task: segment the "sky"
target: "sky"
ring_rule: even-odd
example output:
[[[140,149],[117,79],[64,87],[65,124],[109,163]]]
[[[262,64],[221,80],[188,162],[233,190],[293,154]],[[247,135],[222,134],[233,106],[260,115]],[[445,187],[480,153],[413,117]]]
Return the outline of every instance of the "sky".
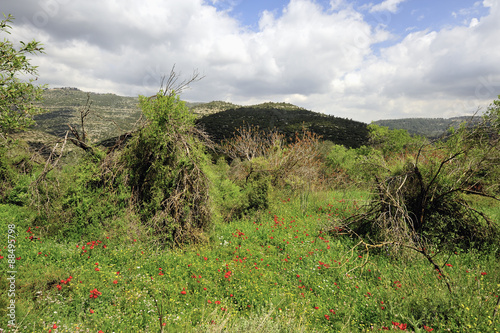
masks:
[[[31,56],[31,63],[38,66],[38,84],[48,84],[48,88],[73,87],[86,91],[132,96],[156,94],[161,85],[161,80],[174,66],[181,79],[188,79],[196,72],[204,77],[182,93],[181,98],[193,102],[225,101],[245,105],[267,102],[287,102],[314,111],[368,123],[382,119],[425,117],[430,118],[446,118],[471,114],[486,107],[500,95],[500,0],[469,1],[463,0],[136,0],[0,0],[0,12],[14,15],[12,34],[3,36],[15,41],[28,41],[35,39],[44,45],[45,54]]]

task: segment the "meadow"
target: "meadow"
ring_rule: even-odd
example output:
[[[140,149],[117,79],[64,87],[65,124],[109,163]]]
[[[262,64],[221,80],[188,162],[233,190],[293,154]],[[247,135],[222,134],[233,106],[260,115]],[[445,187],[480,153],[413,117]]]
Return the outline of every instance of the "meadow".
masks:
[[[17,231],[16,268],[16,298],[18,329],[11,332],[250,332],[355,332],[389,330],[416,332],[498,332],[500,325],[494,314],[500,292],[500,265],[496,255],[474,251],[437,254],[436,260],[451,279],[453,294],[449,293],[440,276],[424,258],[411,254],[398,258],[383,249],[375,253],[359,246],[339,228],[335,233],[324,231],[332,222],[363,208],[369,195],[366,191],[351,190],[312,193],[305,208],[300,196],[280,197],[278,192],[267,211],[260,211],[237,220],[215,225],[207,242],[170,250],[155,248],[146,241],[123,235],[116,237],[103,232],[102,237],[73,242],[49,238],[42,228],[30,225],[31,213],[20,207],[1,205],[0,210],[3,231],[13,223]],[[2,278],[2,320],[5,320],[7,280]],[[0,250],[2,276],[7,276],[7,250]]]

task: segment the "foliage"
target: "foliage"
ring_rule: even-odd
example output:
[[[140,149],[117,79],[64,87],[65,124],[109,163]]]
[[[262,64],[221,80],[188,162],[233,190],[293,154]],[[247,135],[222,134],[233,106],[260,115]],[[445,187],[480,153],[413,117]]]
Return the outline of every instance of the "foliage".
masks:
[[[108,164],[111,158],[98,149],[94,149],[94,154],[87,153],[79,160],[77,165],[68,165],[46,174],[42,173],[30,184],[30,190],[32,194],[31,204],[37,212],[36,223],[53,236],[68,240],[77,241],[83,238],[92,238],[105,233],[113,235],[122,232],[124,228],[133,229],[134,213],[129,207],[131,194],[121,178],[119,170],[115,170],[113,175]]]
[[[210,190],[210,196],[213,204],[214,220],[221,220],[229,222],[233,219],[238,218],[249,211],[248,190],[246,191],[229,178],[230,167],[222,156],[216,163],[206,168],[206,173],[211,183]]]
[[[133,196],[143,221],[150,226],[153,232],[160,240],[163,245],[170,244],[179,244],[186,241],[199,239],[200,231],[209,225],[211,216],[209,192],[209,182],[204,170],[204,166],[209,163],[204,144],[206,138],[203,133],[194,126],[194,116],[176,94],[159,94],[149,98],[140,96],[140,105],[147,120],[147,124],[135,135],[123,155],[124,162],[128,171],[128,183],[132,190]]]
[[[280,133],[276,130],[264,130],[251,126],[238,128],[231,139],[224,140],[220,146],[221,151],[233,160],[243,160],[244,162],[235,164],[236,169],[233,173],[237,179],[246,181],[256,173],[263,173],[268,175],[273,186],[289,186],[293,188],[303,187],[305,183],[320,183],[320,137],[313,133],[305,130],[301,133],[296,133],[293,140],[287,141],[285,135]]]
[[[358,148],[350,148],[340,145],[333,145],[325,159],[325,167],[328,168],[328,173],[331,179],[332,185],[336,187],[344,187],[354,185],[361,186],[372,181],[374,172],[375,174],[379,170],[371,170],[374,164],[370,161],[379,161],[381,156],[380,151],[370,146],[362,146]]]
[[[491,133],[496,136],[500,135],[500,95],[498,95],[498,99],[493,101],[489,106],[483,116],[483,119],[487,125],[491,126]]]
[[[382,164],[387,173],[379,173],[374,184],[374,196],[367,213],[349,218],[350,227],[357,234],[375,243],[386,242],[415,249],[426,255],[428,248],[433,246],[443,250],[449,250],[474,248],[487,248],[499,243],[500,229],[486,214],[470,206],[467,196],[474,195],[494,198],[499,186],[499,179],[490,175],[497,175],[500,162],[499,140],[490,135],[491,128],[485,121],[473,127],[463,125],[459,130],[450,132],[450,136],[445,140],[421,147],[415,154],[402,156],[403,166]]]
[[[384,156],[388,157],[395,154],[400,154],[406,151],[413,151],[427,142],[423,137],[416,136],[412,137],[406,130],[398,129],[391,130],[387,127],[380,126],[373,124],[368,125],[370,146],[371,146],[380,150]]]
[[[24,130],[34,124],[32,116],[43,111],[33,103],[41,98],[42,88],[32,85],[35,79],[31,79],[27,82],[24,82],[18,77],[24,75],[37,75],[37,67],[30,64],[27,55],[32,54],[42,53],[43,49],[39,42],[33,41],[26,43],[21,41],[20,49],[16,49],[13,43],[6,38],[0,43],[0,134],[10,133],[14,131]],[[9,25],[13,19],[12,15],[4,16],[4,19],[0,23],[0,32],[10,34],[11,25]]]

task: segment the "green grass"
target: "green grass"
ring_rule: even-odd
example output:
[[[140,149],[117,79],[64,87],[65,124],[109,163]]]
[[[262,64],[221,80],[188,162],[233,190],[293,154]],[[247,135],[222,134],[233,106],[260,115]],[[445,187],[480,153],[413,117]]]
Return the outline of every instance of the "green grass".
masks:
[[[408,331],[425,332],[424,325],[437,331],[468,332],[499,332],[500,321],[493,322],[493,313],[500,291],[500,263],[494,255],[472,252],[437,256],[435,260],[451,278],[453,294],[449,294],[446,286],[426,260],[417,256],[405,261],[381,254],[368,253],[362,248],[353,248],[355,241],[338,234],[326,234],[323,227],[357,211],[369,194],[361,191],[341,192],[320,192],[294,196],[276,195],[268,210],[228,223],[214,225],[207,243],[171,250],[162,250],[128,237],[104,237],[69,244],[46,237],[43,229],[30,224],[34,217],[27,209],[9,205],[0,205],[0,217],[2,228],[0,270],[2,276],[7,276],[7,226],[15,223],[17,232],[16,265],[16,318],[20,332],[110,332],[167,332],[347,332],[378,331],[385,328],[394,329],[393,323],[406,324]],[[6,328],[7,282],[3,277],[0,284],[0,327]],[[89,297],[96,288],[96,298]]]

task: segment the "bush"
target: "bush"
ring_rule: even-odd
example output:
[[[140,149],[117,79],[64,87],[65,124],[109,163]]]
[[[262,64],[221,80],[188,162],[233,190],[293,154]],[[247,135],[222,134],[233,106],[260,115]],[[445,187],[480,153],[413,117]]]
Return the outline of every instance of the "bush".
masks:
[[[255,176],[254,173],[266,174],[273,187],[288,187],[294,190],[299,190],[314,185],[321,185],[322,181],[321,174],[321,166],[320,137],[310,131],[297,132],[294,140],[286,143],[285,136],[276,130],[268,131],[261,130],[257,127],[251,127],[238,129],[232,138],[224,141],[220,147],[221,151],[234,161],[242,160],[241,164],[236,162],[232,171],[233,179],[247,181],[254,176],[261,180],[262,175]]]
[[[209,225],[211,217],[211,205],[209,195],[209,181],[204,169],[210,162],[205,151],[205,135],[194,126],[195,117],[176,94],[159,94],[150,98],[141,96],[139,100],[143,113],[147,120],[147,124],[135,135],[122,155],[128,177],[127,182],[132,191],[133,199],[143,222],[149,227],[162,245],[170,245],[201,239],[201,232]]]
[[[332,178],[333,186],[342,188],[353,184],[360,185],[369,182],[373,179],[374,170],[371,170],[373,166],[372,160],[378,160],[381,155],[378,150],[371,147],[363,146],[356,148],[347,148],[341,145],[334,145],[330,151],[326,158],[325,164],[328,169],[329,176]]]
[[[248,197],[241,186],[239,186],[230,179],[229,178],[229,172],[230,168],[224,158],[219,158],[216,164],[213,165],[206,169],[207,176],[210,180],[210,196],[212,200],[213,207],[212,211],[214,212],[216,217],[225,221],[229,221],[234,218],[239,218],[247,211],[249,206],[248,201]]]
[[[446,140],[422,147],[413,155],[405,155],[401,157],[400,162],[390,166],[382,159],[380,172],[375,179],[373,189],[374,195],[367,212],[353,217],[347,223],[355,233],[376,243],[386,242],[419,250],[434,246],[442,250],[466,249],[475,248],[484,249],[499,242],[500,226],[494,222],[484,213],[473,208],[469,203],[468,196],[477,196],[494,197],[494,189],[498,188],[498,179],[487,178],[488,186],[478,186],[481,175],[497,173],[499,164],[498,139],[494,139],[489,133],[489,127],[482,123],[473,128],[462,127],[450,135]]]
[[[27,144],[9,139],[0,139],[0,203],[9,203],[17,205],[23,205],[28,203],[31,195],[29,189],[29,184],[31,183],[33,175],[36,171],[36,163],[41,163],[37,156],[32,154],[29,150]]]

